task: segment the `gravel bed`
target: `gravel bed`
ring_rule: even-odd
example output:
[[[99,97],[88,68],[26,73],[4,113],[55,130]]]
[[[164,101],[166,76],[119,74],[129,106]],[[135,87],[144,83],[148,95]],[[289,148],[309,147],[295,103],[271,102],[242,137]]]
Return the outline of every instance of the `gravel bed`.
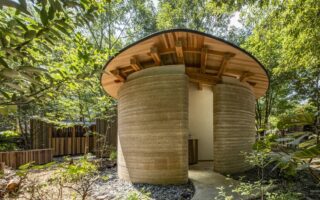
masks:
[[[100,181],[96,183],[93,193],[92,197],[99,200],[106,199],[127,199],[131,196],[135,196],[139,199],[166,200],[190,200],[194,193],[194,189],[193,185],[190,181],[186,184],[180,185],[161,185],[139,184],[133,184],[124,180],[120,180],[117,176],[116,169],[112,168],[113,169],[107,169],[103,171],[101,175],[110,177],[108,181]]]

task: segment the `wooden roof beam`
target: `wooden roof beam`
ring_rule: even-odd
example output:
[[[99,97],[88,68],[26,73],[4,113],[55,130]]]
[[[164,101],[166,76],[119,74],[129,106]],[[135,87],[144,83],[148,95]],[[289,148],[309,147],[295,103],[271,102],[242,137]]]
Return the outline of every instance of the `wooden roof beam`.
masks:
[[[133,56],[130,60],[130,65],[133,69],[134,71],[138,71],[142,69],[142,67],[139,61],[134,57]]]
[[[201,69],[201,73],[206,73],[206,68],[207,62],[208,52],[207,50],[209,49],[205,48],[202,48],[201,53],[201,67],[200,65]]]
[[[253,73],[246,71],[244,72],[243,72],[239,78],[239,81],[242,82],[246,81],[249,77],[254,76],[254,73]]]
[[[161,65],[161,60],[160,55],[158,51],[157,47],[151,47],[150,52],[150,54],[155,63],[156,67],[157,66]]]
[[[184,64],[184,57],[182,43],[179,39],[178,41],[176,41],[175,45],[175,49],[179,65],[180,64]]]
[[[217,76],[219,77],[217,78],[221,78],[221,77],[226,69],[229,61],[232,56],[233,58],[234,54],[226,53],[225,53],[222,60],[219,71]]]
[[[115,69],[115,70],[110,71],[111,74],[121,82],[125,82],[126,78],[124,75],[123,77],[123,75],[120,71],[119,69]]]
[[[188,53],[201,54],[203,48],[184,47],[183,49],[184,53]],[[226,52],[213,50],[208,48],[207,49],[207,54],[210,55],[224,56],[226,53]],[[163,48],[159,54],[161,55],[172,54],[176,53],[175,48],[165,48],[164,50]],[[233,56],[236,54],[229,52],[226,54],[231,54],[229,55]]]
[[[216,83],[220,81],[220,79],[219,79],[215,76],[204,74],[203,74],[199,72],[192,72],[188,70],[187,69],[186,73],[189,77],[190,81],[197,82],[199,82],[203,84],[215,85]]]

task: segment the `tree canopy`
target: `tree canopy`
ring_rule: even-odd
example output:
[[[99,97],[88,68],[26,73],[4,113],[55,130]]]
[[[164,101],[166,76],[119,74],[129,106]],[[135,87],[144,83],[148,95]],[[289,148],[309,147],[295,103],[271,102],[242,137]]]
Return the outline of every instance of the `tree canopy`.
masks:
[[[99,79],[102,72],[102,68],[106,61],[120,49],[136,40],[159,30],[174,28],[188,28],[206,32],[230,41],[246,49],[259,59],[268,70],[271,81],[269,90],[264,97],[257,101],[256,113],[257,123],[257,129],[264,128],[268,125],[270,116],[277,116],[289,109],[293,110],[303,104],[314,106],[319,112],[320,108],[320,42],[320,2],[316,0],[257,1],[245,0],[233,2],[200,0],[192,1],[179,0],[175,1],[163,0],[156,1],[148,0],[63,0],[2,0],[0,4],[0,106],[4,111],[9,106],[16,106],[15,112],[21,119],[27,116],[37,115],[58,120],[77,120],[81,119],[91,120],[97,117],[103,117],[115,115],[116,100],[105,94],[101,88]],[[236,25],[233,20],[238,20]]]

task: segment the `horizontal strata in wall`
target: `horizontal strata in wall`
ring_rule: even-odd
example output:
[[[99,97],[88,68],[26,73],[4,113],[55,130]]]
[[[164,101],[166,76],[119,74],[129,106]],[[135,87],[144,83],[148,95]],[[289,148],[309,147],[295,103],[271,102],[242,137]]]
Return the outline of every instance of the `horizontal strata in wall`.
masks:
[[[242,153],[251,151],[255,138],[255,99],[252,90],[248,87],[234,79],[230,82],[226,81],[221,84],[217,84],[214,88],[214,170],[221,173],[234,173],[247,170],[250,166],[246,163]]]
[[[186,183],[188,179],[188,159],[187,155],[188,121],[188,78],[185,74],[183,65],[177,65],[175,66],[163,66],[146,69],[132,74],[122,86],[119,91],[118,116],[118,174],[120,178],[137,183],[166,184]]]

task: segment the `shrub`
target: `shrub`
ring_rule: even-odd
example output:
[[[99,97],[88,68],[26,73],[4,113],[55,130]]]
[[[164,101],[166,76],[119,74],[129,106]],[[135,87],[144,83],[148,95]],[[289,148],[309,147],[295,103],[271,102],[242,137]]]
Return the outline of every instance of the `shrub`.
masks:
[[[84,157],[77,161],[71,161],[60,164],[58,169],[55,173],[54,177],[50,180],[53,182],[58,183],[59,187],[59,197],[62,197],[63,189],[67,188],[73,191],[80,196],[82,200],[85,200],[91,194],[93,187],[94,183],[99,179],[98,173],[97,166],[91,162],[88,161],[86,157]]]
[[[112,150],[110,154],[109,159],[112,161],[116,161],[117,159],[117,152],[114,150]]]

